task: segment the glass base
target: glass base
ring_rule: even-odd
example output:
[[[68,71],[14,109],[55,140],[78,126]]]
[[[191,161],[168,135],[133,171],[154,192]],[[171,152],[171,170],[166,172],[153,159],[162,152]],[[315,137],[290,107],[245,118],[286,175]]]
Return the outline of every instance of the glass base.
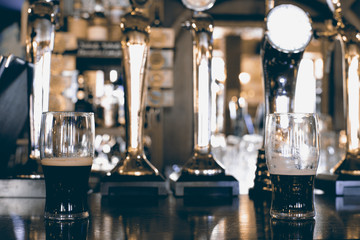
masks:
[[[315,216],[315,211],[303,212],[285,212],[275,211],[270,209],[270,213],[271,217],[275,219],[290,220],[302,220],[313,219]]]
[[[86,212],[71,214],[57,214],[46,212],[45,211],[44,217],[45,219],[52,220],[59,220],[70,221],[75,220],[84,219],[89,217],[89,213],[88,211],[84,211]]]

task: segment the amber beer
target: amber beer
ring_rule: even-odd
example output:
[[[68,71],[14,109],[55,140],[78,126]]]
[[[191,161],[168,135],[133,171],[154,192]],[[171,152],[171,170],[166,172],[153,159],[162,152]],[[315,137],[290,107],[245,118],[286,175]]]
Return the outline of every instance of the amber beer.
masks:
[[[66,220],[69,216],[79,218],[85,218],[89,216],[88,210],[87,195],[89,178],[92,164],[92,157],[73,157],[71,158],[46,158],[42,159],[42,166],[45,178],[46,192],[45,218],[50,219],[60,216]]]
[[[286,212],[287,214],[296,218],[310,218],[315,216],[313,200],[314,185],[315,175],[287,175],[271,174],[272,189],[273,189],[272,196],[272,200],[273,199],[271,208],[270,213],[273,216],[278,216],[281,218],[282,213]]]

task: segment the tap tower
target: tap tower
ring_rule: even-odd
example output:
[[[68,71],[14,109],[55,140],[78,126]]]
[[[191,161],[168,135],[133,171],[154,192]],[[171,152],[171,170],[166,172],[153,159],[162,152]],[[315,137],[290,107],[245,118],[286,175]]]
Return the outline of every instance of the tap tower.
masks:
[[[262,45],[261,53],[263,70],[263,76],[265,92],[265,116],[270,113],[294,112],[294,103],[297,75],[299,67],[303,54],[313,35],[312,29],[311,20],[307,13],[297,6],[290,4],[281,4],[270,9],[265,19],[266,27]],[[249,191],[250,197],[263,196],[264,192],[271,192],[271,187],[270,176],[266,165],[265,152],[263,147],[258,151],[257,166],[255,174],[254,187]]]
[[[118,164],[102,182],[101,191],[103,195],[120,195],[127,196],[136,194],[150,196],[167,195],[167,190],[165,184],[165,180],[156,167],[151,164],[144,152],[143,136],[145,108],[147,89],[146,79],[149,45],[149,39],[150,29],[149,20],[144,13],[144,9],[149,5],[150,1],[146,0],[135,0],[131,2],[133,10],[123,16],[120,26],[122,32],[121,41],[125,77],[124,82],[125,104],[125,112],[126,150],[125,157],[120,160]]]
[[[173,178],[171,183],[175,196],[200,195],[210,196],[215,195],[227,195],[229,196],[238,195],[239,191],[239,185],[234,177],[225,175],[225,170],[221,164],[215,159],[211,151],[211,106],[212,102],[211,79],[211,68],[213,44],[213,35],[214,26],[212,17],[203,11],[210,9],[214,5],[215,0],[202,1],[186,0],[182,0],[185,6],[193,11],[192,19],[185,22],[184,26],[191,31],[193,43],[193,47],[192,51],[193,57],[193,115],[194,119],[193,124],[193,128],[194,132],[193,139],[194,146],[192,155],[182,168],[180,175]]]

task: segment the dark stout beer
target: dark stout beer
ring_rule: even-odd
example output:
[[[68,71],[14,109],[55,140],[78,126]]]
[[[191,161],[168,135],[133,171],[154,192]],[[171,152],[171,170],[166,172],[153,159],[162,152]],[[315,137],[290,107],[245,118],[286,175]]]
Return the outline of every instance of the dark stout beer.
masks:
[[[270,214],[276,218],[283,218],[284,212],[288,216],[285,218],[295,218],[299,219],[304,218],[304,219],[314,217],[315,214],[314,209],[313,199],[314,183],[315,175],[283,175],[271,174],[272,190],[272,201],[271,210]]]
[[[314,182],[319,160],[319,140],[317,114],[308,113],[273,113],[267,115],[265,139],[265,149],[266,159],[272,183],[272,201],[270,214],[273,218],[297,220],[311,219],[315,216],[314,205]]]
[[[53,214],[61,214],[65,220],[67,218],[72,218],[72,216],[81,217],[88,217],[87,195],[89,178],[92,162],[92,158],[86,157],[88,158],[48,158],[42,160],[42,166],[45,178],[46,192],[45,217],[51,219]]]

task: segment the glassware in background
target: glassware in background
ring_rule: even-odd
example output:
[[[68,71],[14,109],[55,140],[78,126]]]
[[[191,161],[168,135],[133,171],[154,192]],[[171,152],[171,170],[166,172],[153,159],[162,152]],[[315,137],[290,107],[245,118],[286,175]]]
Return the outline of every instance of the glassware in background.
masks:
[[[46,192],[45,219],[64,220],[72,220],[86,218],[89,216],[87,201],[87,195],[90,173],[94,155],[94,144],[95,126],[93,113],[59,112],[45,112],[42,116],[40,140],[40,157],[45,179]]]
[[[92,172],[101,172],[106,173],[111,171],[118,163],[125,152],[126,148],[125,140],[123,137],[124,134],[122,132],[119,134],[110,135],[108,134],[97,134],[95,138],[95,150],[96,156],[94,159],[92,167]]]
[[[119,103],[118,98],[115,97],[113,93],[114,92],[114,88],[113,84],[105,84],[104,87],[104,95],[95,103],[96,111],[96,122],[97,126],[105,127],[106,128],[115,127],[119,125]]]
[[[233,96],[230,101],[229,104],[229,109],[233,134],[234,135],[241,137],[247,134],[253,134],[254,132],[254,127],[250,114],[248,114],[248,104],[245,98],[241,97],[237,98],[236,96]]]
[[[319,144],[318,119],[316,114],[284,113],[274,113],[267,115],[265,130],[265,148],[266,160],[270,175],[272,184],[272,198],[270,214],[273,218],[284,219],[292,219],[292,220],[313,218],[315,216],[314,201],[314,182],[319,160]]]
[[[215,147],[213,153],[215,157],[224,166],[226,174],[234,177],[238,180],[240,188],[240,194],[248,194],[249,189],[254,185],[254,181],[256,167],[256,163],[258,151],[262,146],[263,140],[263,136],[256,134],[247,134],[242,137],[231,135],[227,136],[223,148]]]
[[[319,123],[320,145],[320,155],[319,164],[317,172],[319,174],[321,173],[330,174],[333,167],[338,163],[339,159],[343,159],[345,157],[346,149],[346,134],[344,130],[339,132],[332,130],[332,121],[331,117],[325,114],[319,114]]]

